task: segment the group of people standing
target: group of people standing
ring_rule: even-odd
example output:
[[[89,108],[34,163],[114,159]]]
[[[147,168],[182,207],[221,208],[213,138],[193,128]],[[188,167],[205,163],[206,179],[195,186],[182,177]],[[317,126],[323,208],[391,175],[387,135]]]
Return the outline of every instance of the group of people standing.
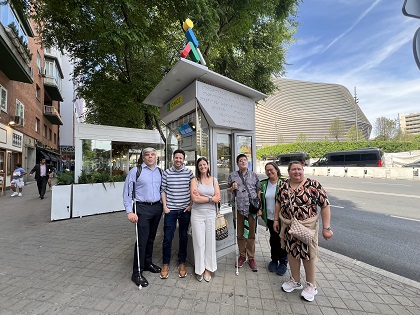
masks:
[[[218,180],[211,176],[208,159],[201,157],[196,161],[195,174],[185,166],[185,151],[176,149],[173,154],[173,166],[163,172],[156,164],[156,151],[152,148],[145,148],[138,166],[131,169],[125,181],[123,199],[129,222],[137,223],[138,237],[134,250],[132,280],[138,286],[147,286],[148,282],[142,272],[147,271],[160,274],[160,279],[168,279],[170,272],[170,261],[172,253],[172,243],[177,224],[179,232],[178,277],[183,278],[187,276],[186,264],[188,239],[188,228],[191,223],[194,254],[195,276],[198,281],[210,282],[212,274],[217,269],[215,227],[216,205],[222,200]],[[260,181],[257,175],[248,168],[248,160],[246,155],[240,153],[235,160],[239,170],[229,174],[227,191],[234,196],[234,212],[239,253],[235,266],[241,269],[247,261],[252,271],[257,272],[258,268],[255,258],[255,239],[258,217],[262,216],[270,233],[271,261],[268,265],[268,270],[283,276],[287,271],[287,265],[290,265],[291,279],[282,285],[283,291],[287,292],[302,289],[301,298],[312,302],[317,292],[315,278],[315,264],[317,256],[318,234],[318,216],[322,218],[322,234],[325,239],[331,238],[333,234],[330,225],[330,209],[327,194],[319,182],[305,177],[302,164],[296,161],[291,162],[288,167],[289,179],[282,177],[278,166],[274,163],[270,162],[265,165],[267,179]],[[289,231],[292,218],[296,218],[304,226],[315,232],[315,238],[311,244],[306,244],[292,236]],[[153,245],[162,213],[164,213],[164,234],[162,248],[162,268],[152,262]],[[261,208],[255,213],[250,212],[250,201],[253,197],[261,199]],[[306,277],[305,288],[300,282],[300,266],[302,260]],[[137,262],[137,247],[139,251],[140,267]]]

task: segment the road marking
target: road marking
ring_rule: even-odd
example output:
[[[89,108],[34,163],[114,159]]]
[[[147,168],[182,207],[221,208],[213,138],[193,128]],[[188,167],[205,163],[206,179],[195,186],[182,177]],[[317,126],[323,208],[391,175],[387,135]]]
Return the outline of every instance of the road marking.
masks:
[[[404,217],[397,216],[391,215],[389,216],[395,218],[403,219],[407,220],[420,222],[420,221],[419,219],[415,219]]]
[[[345,207],[342,206],[330,205],[330,207],[343,209]]]
[[[381,185],[396,186],[403,186],[410,187],[413,185],[403,184],[393,184],[387,183],[371,182],[360,182],[366,184]]]
[[[420,196],[418,195],[412,195],[400,194],[384,192],[367,191],[363,190],[346,189],[342,188],[325,187],[326,191],[331,190],[335,190],[346,191],[371,194],[384,195],[389,195],[393,196],[402,197],[415,198],[420,199]]]

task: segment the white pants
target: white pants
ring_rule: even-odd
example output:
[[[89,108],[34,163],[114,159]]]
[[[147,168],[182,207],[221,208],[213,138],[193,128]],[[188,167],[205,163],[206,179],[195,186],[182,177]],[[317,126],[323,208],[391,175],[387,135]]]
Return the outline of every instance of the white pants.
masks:
[[[214,206],[212,209],[192,209],[191,214],[191,218],[192,236],[194,253],[195,267],[195,273],[201,275],[206,269],[212,272],[217,271],[216,243],[215,234],[215,220],[216,214]]]

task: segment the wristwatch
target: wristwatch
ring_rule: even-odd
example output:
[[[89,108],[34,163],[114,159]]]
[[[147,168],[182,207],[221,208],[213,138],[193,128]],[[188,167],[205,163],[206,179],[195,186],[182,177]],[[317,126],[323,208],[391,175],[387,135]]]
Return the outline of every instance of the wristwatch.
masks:
[[[332,230],[331,227],[332,226],[326,226],[328,227],[323,227],[324,230],[328,230],[328,231]]]
[[[212,197],[209,197],[209,203],[213,202],[212,201]]]

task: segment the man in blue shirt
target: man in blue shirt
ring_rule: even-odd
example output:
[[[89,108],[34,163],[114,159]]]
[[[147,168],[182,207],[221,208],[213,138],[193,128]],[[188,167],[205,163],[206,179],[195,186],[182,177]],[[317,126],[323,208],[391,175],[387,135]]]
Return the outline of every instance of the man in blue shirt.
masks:
[[[156,164],[156,150],[152,148],[145,148],[142,152],[142,164],[132,168],[127,176],[124,186],[123,195],[123,199],[124,205],[129,221],[137,224],[140,267],[140,275],[137,259],[137,245],[134,246],[133,273],[131,279],[138,286],[146,287],[148,283],[147,279],[143,276],[143,271],[149,271],[153,273],[160,273],[161,268],[152,263],[153,245],[158,227],[163,212],[160,193],[161,179],[161,171]],[[137,214],[133,212],[132,197],[134,182],[135,184],[135,190]],[[137,177],[137,168],[141,168],[140,176]]]
[[[22,196],[22,192],[24,184],[23,179],[23,175],[27,174],[26,173],[25,169],[23,169],[19,163],[15,163],[15,170],[13,171],[11,185],[11,189],[13,190],[13,194],[10,196],[13,197],[18,196]]]

